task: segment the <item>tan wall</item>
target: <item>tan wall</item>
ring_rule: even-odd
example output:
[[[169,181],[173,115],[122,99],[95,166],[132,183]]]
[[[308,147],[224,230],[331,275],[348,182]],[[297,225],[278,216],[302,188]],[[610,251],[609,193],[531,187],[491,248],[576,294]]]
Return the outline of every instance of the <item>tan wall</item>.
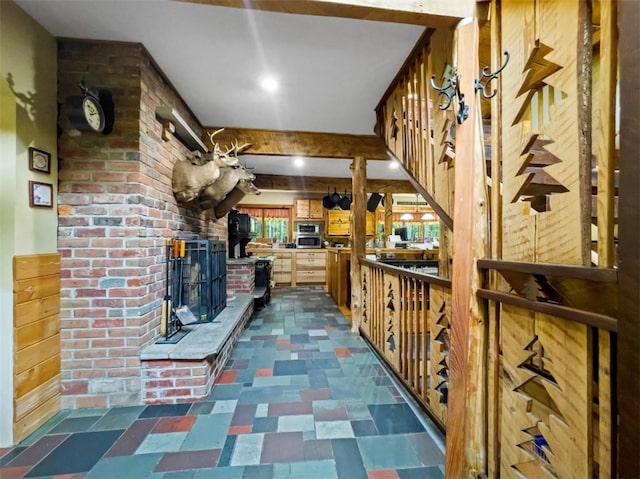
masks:
[[[0,326],[5,333],[0,336],[0,391],[9,391],[13,390],[13,335],[6,333],[12,331],[13,304],[12,293],[12,257],[17,255],[57,252],[57,217],[55,205],[50,209],[35,209],[29,207],[28,194],[28,180],[57,184],[56,127],[57,103],[56,94],[57,48],[55,39],[11,1],[0,1],[0,124],[0,212]],[[52,157],[51,174],[36,173],[28,169],[28,150],[30,146],[49,152]],[[1,400],[0,405],[0,447],[12,444],[12,401]]]

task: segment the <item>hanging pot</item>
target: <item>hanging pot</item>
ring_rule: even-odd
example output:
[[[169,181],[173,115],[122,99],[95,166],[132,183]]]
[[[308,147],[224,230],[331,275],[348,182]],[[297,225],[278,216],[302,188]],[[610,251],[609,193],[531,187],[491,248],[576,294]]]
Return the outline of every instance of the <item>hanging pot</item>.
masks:
[[[327,195],[323,197],[322,201],[323,207],[327,209],[331,209],[335,207],[335,204],[332,199],[332,195],[330,195],[329,190]]]
[[[335,188],[334,187],[334,192],[335,193],[331,194],[331,199],[333,203],[334,206],[338,205],[341,198],[340,194],[337,193],[337,189]]]
[[[352,200],[351,199],[347,194],[346,189],[345,191],[345,195],[341,197],[338,204],[341,209],[344,210],[349,210],[351,205]]]

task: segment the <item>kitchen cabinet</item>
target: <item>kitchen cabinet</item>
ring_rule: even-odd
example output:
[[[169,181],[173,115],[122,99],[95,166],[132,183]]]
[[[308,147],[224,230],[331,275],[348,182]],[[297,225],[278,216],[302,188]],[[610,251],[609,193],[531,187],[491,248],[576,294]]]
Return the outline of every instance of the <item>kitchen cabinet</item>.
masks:
[[[327,226],[326,230],[327,232],[327,236],[349,236],[351,232],[350,211],[342,210],[328,210]],[[374,235],[375,227],[374,215],[370,212],[366,212],[366,235],[370,236]]]
[[[277,285],[288,284],[292,284],[292,253],[289,251],[283,251],[273,250],[268,253],[275,255],[276,258],[273,263],[273,278]]]
[[[331,248],[327,250],[327,288],[330,295],[334,300],[338,306],[345,306],[348,301],[348,281],[350,258],[351,253],[350,249]]]
[[[297,219],[317,219],[321,220],[324,219],[324,213],[321,199],[295,199],[295,215]]]
[[[297,249],[253,247],[248,249],[255,257],[266,256],[275,256],[272,266],[272,278],[276,282],[276,286],[289,285],[294,286],[308,284],[324,284],[326,281],[326,250],[322,249]]]
[[[296,252],[296,284],[314,283],[325,283],[326,279],[326,250],[317,250],[305,252],[300,251]]]

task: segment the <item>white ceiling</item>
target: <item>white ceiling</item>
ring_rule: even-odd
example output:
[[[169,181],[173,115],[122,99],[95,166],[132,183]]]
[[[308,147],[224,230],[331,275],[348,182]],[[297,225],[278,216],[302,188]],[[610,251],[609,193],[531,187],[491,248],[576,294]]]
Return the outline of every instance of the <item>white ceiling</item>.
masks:
[[[204,126],[219,126],[359,134],[372,134],[375,120],[374,108],[423,31],[420,26],[324,17],[276,13],[161,0],[15,0],[19,5],[54,36],[136,42],[143,44]],[[313,176],[349,177],[349,160],[308,159],[307,166],[314,165]],[[385,162],[370,162],[369,178],[405,178],[399,169],[389,172]],[[291,174],[291,159],[263,158],[260,170],[268,164],[271,174]],[[275,95],[263,91],[258,84],[265,73],[276,77],[281,84]]]

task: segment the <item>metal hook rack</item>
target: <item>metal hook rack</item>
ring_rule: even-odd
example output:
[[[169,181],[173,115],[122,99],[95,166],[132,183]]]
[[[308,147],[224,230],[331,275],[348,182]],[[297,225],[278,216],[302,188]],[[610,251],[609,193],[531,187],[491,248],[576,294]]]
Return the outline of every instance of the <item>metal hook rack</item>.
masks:
[[[474,80],[474,85],[475,91],[481,90],[483,97],[488,99],[494,97],[497,93],[497,87],[491,94],[487,94],[486,88],[492,80],[496,79],[501,72],[502,72],[509,62],[510,56],[509,51],[504,51],[505,59],[503,64],[496,72],[490,73],[487,71],[488,67],[484,67],[481,72],[481,77]]]
[[[463,93],[461,93],[459,86],[460,75],[453,70],[451,78],[446,79],[442,86],[437,86],[435,82],[435,75],[431,75],[430,82],[431,86],[437,91],[439,95],[444,95],[446,99],[446,103],[442,104],[442,103],[437,107],[441,110],[446,110],[449,108],[454,97],[457,97],[459,107],[457,117],[458,124],[462,124],[468,116],[468,105],[465,104],[465,97]]]

